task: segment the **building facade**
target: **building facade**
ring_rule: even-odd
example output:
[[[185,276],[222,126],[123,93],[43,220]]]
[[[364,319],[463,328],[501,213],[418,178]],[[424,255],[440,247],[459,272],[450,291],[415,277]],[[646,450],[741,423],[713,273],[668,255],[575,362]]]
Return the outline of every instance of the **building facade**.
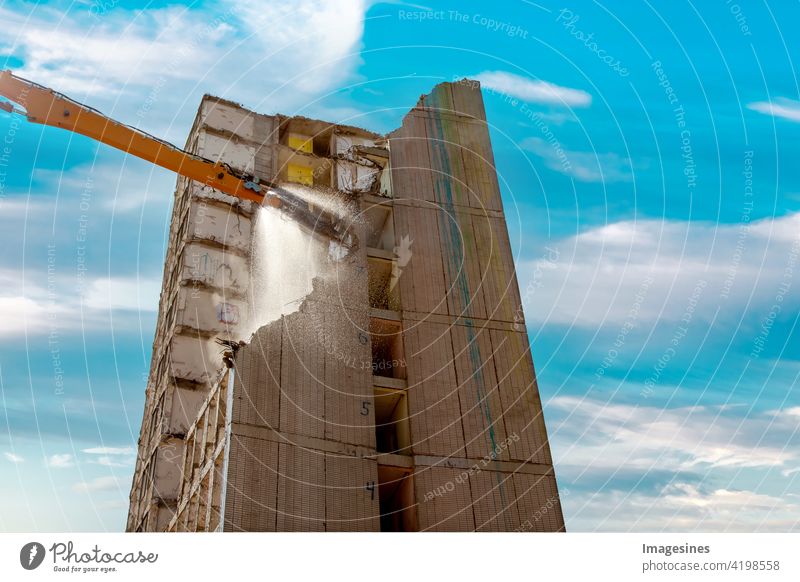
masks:
[[[440,83],[404,117],[401,127],[385,137],[361,129],[303,118],[261,115],[209,96],[203,100],[186,148],[312,195],[302,199],[310,211],[328,205],[341,217],[350,244],[344,250],[318,233],[297,234],[251,205],[181,178],[178,182],[127,530],[131,531],[563,531],[563,520],[480,90],[476,82]],[[287,279],[307,278],[292,295]],[[284,266],[262,266],[265,254]]]

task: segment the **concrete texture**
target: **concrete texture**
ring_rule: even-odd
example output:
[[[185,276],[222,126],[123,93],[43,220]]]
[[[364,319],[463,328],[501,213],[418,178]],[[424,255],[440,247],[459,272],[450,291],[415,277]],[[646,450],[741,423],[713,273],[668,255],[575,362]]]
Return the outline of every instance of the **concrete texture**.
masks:
[[[476,82],[440,84],[404,117],[401,127],[387,136],[310,119],[260,115],[219,99],[205,97],[186,147],[269,179],[314,185],[310,205],[332,205],[358,243],[348,254],[309,234],[314,270],[299,261],[267,272],[293,278],[305,267],[309,287],[293,302],[282,305],[265,322],[259,302],[277,301],[278,294],[258,292],[263,249],[253,242],[265,216],[250,205],[180,179],[178,185],[128,525],[130,531],[561,531],[564,524],[521,304],[481,95]]]

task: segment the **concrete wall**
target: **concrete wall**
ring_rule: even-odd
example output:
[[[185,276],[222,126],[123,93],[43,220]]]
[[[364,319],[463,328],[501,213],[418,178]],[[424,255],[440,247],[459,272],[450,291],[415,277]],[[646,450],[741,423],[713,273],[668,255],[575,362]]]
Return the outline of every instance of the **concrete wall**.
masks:
[[[368,485],[377,483],[377,462],[375,456],[374,413],[363,404],[372,400],[369,369],[361,365],[370,358],[369,345],[358,338],[367,324],[366,310],[348,309],[335,300],[335,290],[318,286],[298,310],[260,329],[250,344],[239,351],[236,361],[232,400],[230,467],[227,477],[224,531],[378,531],[378,499]],[[350,266],[354,275],[359,265],[354,261]]]
[[[519,293],[480,90],[474,83],[443,83],[422,99],[390,137],[396,237],[414,240],[411,256],[400,278],[404,342],[407,360],[409,405],[418,523],[423,530],[467,530],[564,529],[527,334],[524,327]]]
[[[256,115],[226,102],[204,99],[190,141],[199,152],[268,178],[284,179],[291,173],[353,200],[362,209],[352,227],[360,243],[345,257],[330,254],[310,293],[284,314],[244,339],[243,324],[252,310],[253,209],[219,193],[179,183],[174,215],[128,529],[183,531],[369,531],[401,529],[451,531],[558,531],[564,528],[557,489],[481,95],[476,83],[443,83],[422,99],[387,138],[314,120]],[[249,341],[228,359],[234,380],[225,388],[221,379],[226,372],[217,338]],[[230,416],[220,416],[221,401],[227,399]],[[206,428],[211,417],[217,418],[214,432]]]
[[[127,530],[163,530],[175,511],[182,478],[183,440],[211,386],[223,373],[222,350],[215,338],[240,340],[242,323],[248,317],[249,259],[254,208],[250,202],[240,200],[179,177],[176,192],[159,309],[159,316],[136,467]],[[214,159],[220,158],[235,168],[252,172],[258,164],[262,171],[275,172],[271,162],[275,143],[277,122],[272,118],[255,114],[220,100],[205,97],[186,145],[192,152]]]

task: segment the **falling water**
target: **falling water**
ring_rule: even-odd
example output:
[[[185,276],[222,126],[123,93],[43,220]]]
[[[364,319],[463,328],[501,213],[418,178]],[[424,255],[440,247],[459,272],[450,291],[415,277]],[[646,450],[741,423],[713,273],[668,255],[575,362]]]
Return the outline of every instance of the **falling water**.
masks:
[[[251,260],[250,287],[250,315],[242,330],[242,337],[247,341],[259,328],[287,314],[297,311],[305,297],[312,292],[314,279],[331,277],[336,269],[336,263],[343,257],[336,244],[310,233],[280,211],[269,207],[261,207],[254,221]],[[328,192],[290,184],[285,189],[302,199],[345,220],[352,215],[352,208]]]

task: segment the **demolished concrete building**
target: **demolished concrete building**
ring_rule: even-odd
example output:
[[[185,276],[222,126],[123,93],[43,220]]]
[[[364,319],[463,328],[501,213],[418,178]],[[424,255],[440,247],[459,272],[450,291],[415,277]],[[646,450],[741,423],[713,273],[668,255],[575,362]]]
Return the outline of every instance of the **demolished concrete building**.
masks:
[[[284,228],[253,205],[183,178],[178,180],[127,528],[137,531],[562,531],[564,525],[483,105],[477,82],[440,83],[405,116],[401,127],[386,137],[357,128],[304,118],[257,114],[220,98],[204,97],[186,146],[190,151],[279,183],[316,192],[307,204],[333,204],[340,210],[355,243],[343,253],[311,232],[301,254],[280,247],[287,265],[266,274],[271,291],[255,281],[260,254],[257,227]],[[296,275],[309,279],[301,292],[283,296],[279,274]],[[305,270],[306,259],[318,268]]]

